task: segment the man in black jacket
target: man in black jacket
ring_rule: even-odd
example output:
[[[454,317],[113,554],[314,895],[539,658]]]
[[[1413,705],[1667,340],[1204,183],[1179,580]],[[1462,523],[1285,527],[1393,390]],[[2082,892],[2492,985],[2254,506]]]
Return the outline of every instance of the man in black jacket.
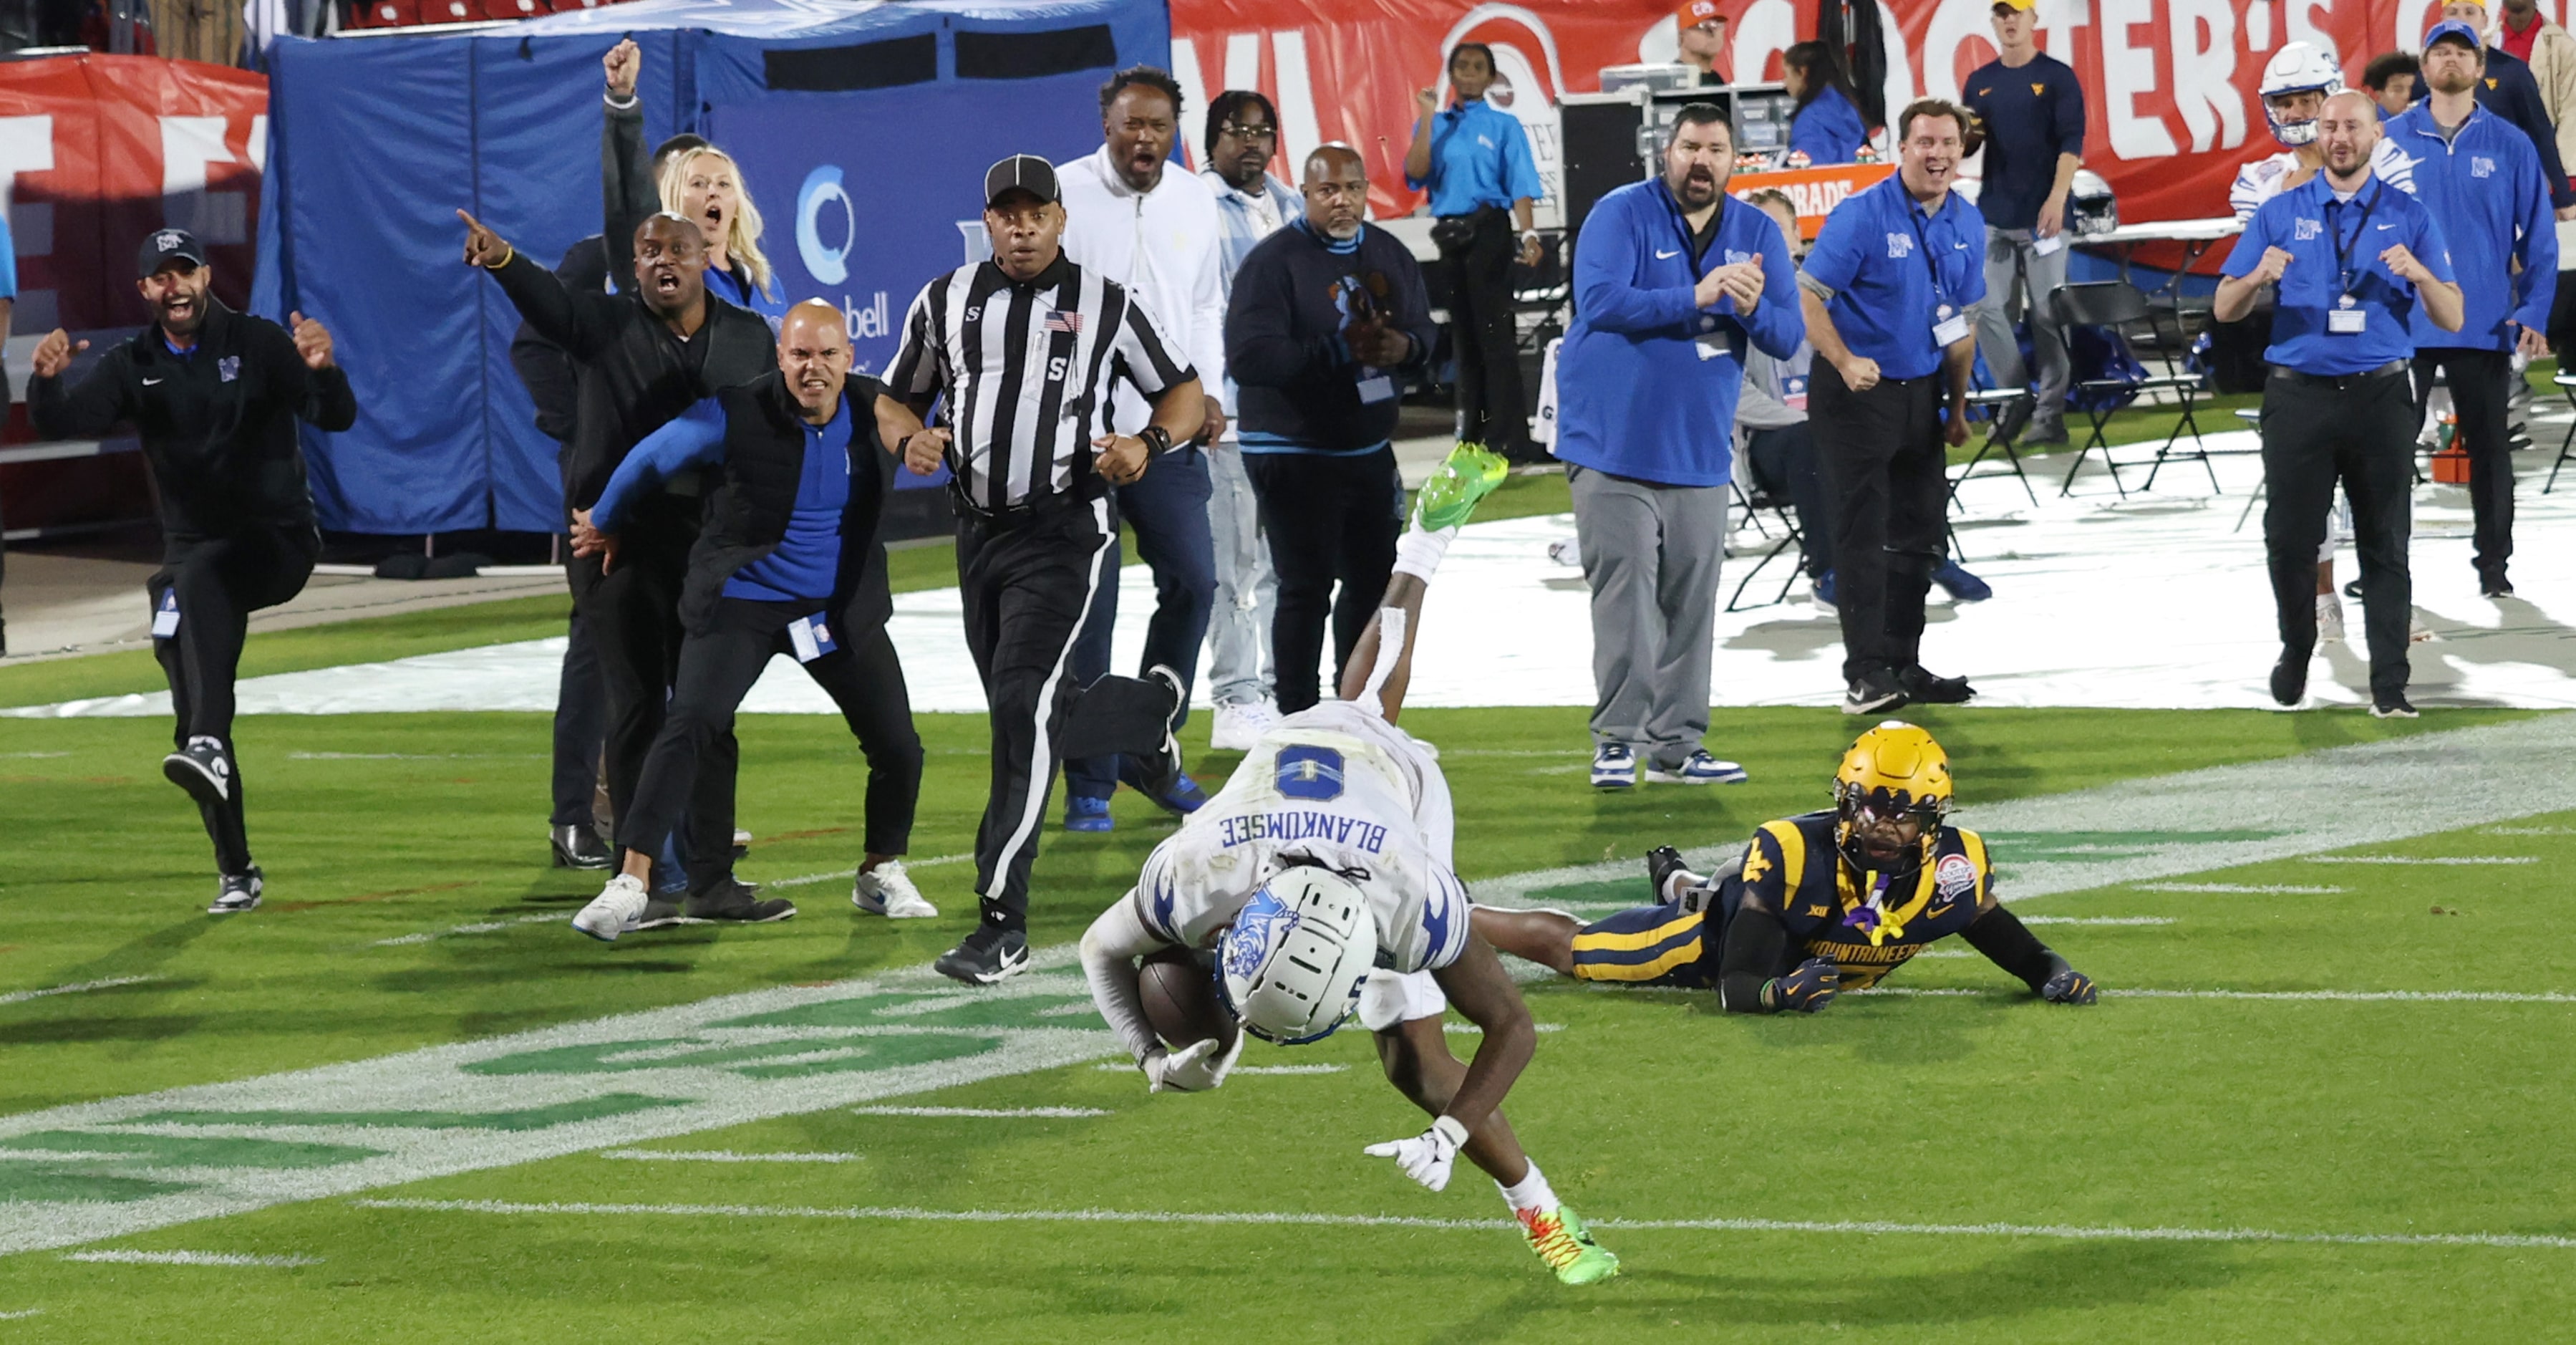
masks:
[[[570,355],[578,372],[574,436],[563,457],[566,510],[588,510],[634,444],[713,392],[747,382],[776,368],[774,337],[762,318],[708,295],[702,279],[707,257],[697,225],[669,214],[653,216],[615,254],[631,254],[637,291],[626,296],[571,289],[461,210],[469,231],[463,259],[490,271],[525,319]],[[610,574],[596,557],[575,557],[568,569],[576,606],[597,637],[608,724],[606,755],[612,808],[622,818],[630,805],[646,754],[660,726],[682,639],[677,609],[688,553],[699,527],[698,482],[681,481],[641,503],[625,527],[619,565]],[[734,743],[729,731],[714,744],[691,813],[685,855],[690,889],[700,894],[729,883]]]
[[[78,345],[57,328],[35,350],[27,398],[34,427],[46,439],[97,436],[122,421],[136,428],[156,485],[165,544],[164,567],[149,579],[155,653],[172,687],[176,750],[164,759],[164,774],[195,797],[216,851],[221,879],[210,913],[246,912],[259,904],[264,881],[246,840],[242,782],[232,744],[233,686],[250,612],[288,601],[302,591],[321,543],[295,422],[334,432],[350,427],[358,411],[346,376],[333,362],[331,335],[319,324],[292,313],[292,332],[262,318],[231,312],[210,294],[211,271],[199,242],[182,230],[159,230],[146,238],[140,251],[138,288],[154,319],[131,341],[110,348],[76,387],[60,382]]]
[[[902,918],[937,915],[902,871],[923,760],[899,660],[884,627],[892,606],[877,525],[896,463],[877,435],[873,408],[882,386],[871,377],[850,377],[851,353],[843,317],[831,304],[811,299],[789,310],[777,346],[780,370],[701,402],[635,446],[592,507],[573,516],[576,556],[598,556],[612,574],[623,555],[620,529],[655,486],[691,469],[718,469],[703,528],[690,555],[680,611],[686,631],[668,714],[646,763],[632,809],[618,817],[625,867],[573,920],[574,928],[604,941],[670,918],[649,893],[650,863],[674,830],[703,757],[775,654],[793,656],[836,703],[870,763],[863,858],[852,899],[861,912]],[[788,919],[796,909],[784,899],[753,900],[692,895],[684,915],[756,921]]]
[[[1400,241],[1363,223],[1368,185],[1363,159],[1346,145],[1326,145],[1310,153],[1304,167],[1305,219],[1275,231],[1247,256],[1233,284],[1225,330],[1228,371],[1238,385],[1239,441],[1279,578],[1273,640],[1278,709],[1288,715],[1318,703],[1319,666],[1328,614],[1333,629],[1335,686],[1389,579],[1404,515],[1403,489],[1390,442],[1403,381],[1425,364],[1435,341],[1420,267]]]
[[[569,622],[554,725],[550,842],[556,867],[606,868],[613,862],[594,814],[595,780],[605,735],[605,713],[595,645],[589,626],[576,609]],[[558,443],[559,456],[573,437],[577,406],[577,374],[570,356],[523,320],[509,347],[509,357],[535,408],[535,428]],[[609,251],[603,234],[578,240],[563,254],[554,271],[569,292],[614,292],[608,281]],[[655,178],[672,155],[708,143],[701,137],[684,132],[666,139],[654,152],[650,169]]]

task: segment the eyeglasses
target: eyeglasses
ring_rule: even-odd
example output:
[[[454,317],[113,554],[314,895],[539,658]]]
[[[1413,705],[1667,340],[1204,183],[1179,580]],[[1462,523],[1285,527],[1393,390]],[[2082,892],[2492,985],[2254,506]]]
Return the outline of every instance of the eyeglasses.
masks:
[[[1267,141],[1276,139],[1278,130],[1273,126],[1265,124],[1246,125],[1230,122],[1221,125],[1219,129],[1221,134],[1247,141]]]

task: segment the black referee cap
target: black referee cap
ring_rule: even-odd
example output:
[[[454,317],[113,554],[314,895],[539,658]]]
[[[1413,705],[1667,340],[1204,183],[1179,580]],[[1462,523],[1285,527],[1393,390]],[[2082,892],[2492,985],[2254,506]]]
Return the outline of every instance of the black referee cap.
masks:
[[[1055,171],[1047,160],[1034,155],[1018,154],[1001,160],[988,169],[985,180],[986,205],[989,209],[1005,194],[1014,190],[1029,192],[1045,202],[1060,202],[1060,191]]]
[[[208,263],[202,247],[190,232],[176,229],[161,229],[147,235],[139,251],[137,279],[148,279],[171,260],[185,260],[200,268]]]

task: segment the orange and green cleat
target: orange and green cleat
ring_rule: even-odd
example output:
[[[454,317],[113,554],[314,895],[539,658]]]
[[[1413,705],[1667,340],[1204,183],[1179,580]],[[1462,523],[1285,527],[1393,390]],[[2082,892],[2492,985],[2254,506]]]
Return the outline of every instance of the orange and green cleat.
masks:
[[[1464,523],[1482,498],[1491,493],[1507,477],[1509,466],[1505,459],[1478,444],[1460,442],[1417,492],[1413,514],[1416,525],[1426,531],[1438,532]]]
[[[1562,1206],[1553,1211],[1517,1210],[1529,1246],[1562,1282],[1569,1285],[1591,1284],[1614,1277],[1619,1271],[1619,1259],[1598,1244],[1573,1210]]]

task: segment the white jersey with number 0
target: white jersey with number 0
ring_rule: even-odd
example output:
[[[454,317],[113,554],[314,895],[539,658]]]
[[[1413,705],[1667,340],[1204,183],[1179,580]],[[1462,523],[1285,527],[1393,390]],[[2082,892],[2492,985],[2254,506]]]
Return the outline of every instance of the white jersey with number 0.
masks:
[[[1207,948],[1286,859],[1303,856],[1344,872],[1361,872],[1378,928],[1379,965],[1404,974],[1449,966],[1464,950],[1469,934],[1469,896],[1451,867],[1454,823],[1449,792],[1433,749],[1351,701],[1327,701],[1284,719],[1260,739],[1220,791],[1149,855],[1132,896],[1145,927],[1159,938],[1190,948]]]

